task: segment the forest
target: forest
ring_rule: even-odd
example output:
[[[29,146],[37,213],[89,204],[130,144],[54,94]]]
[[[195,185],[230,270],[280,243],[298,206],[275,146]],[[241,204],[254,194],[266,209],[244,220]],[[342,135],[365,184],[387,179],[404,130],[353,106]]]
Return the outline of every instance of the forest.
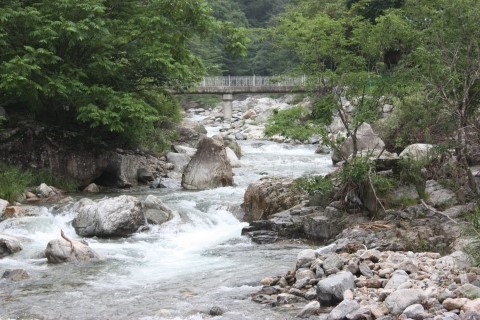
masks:
[[[354,136],[361,123],[375,121],[379,116],[377,111],[380,102],[395,105],[395,115],[382,128],[389,149],[398,150],[416,141],[439,143],[455,149],[465,168],[475,155],[470,153],[476,143],[480,68],[480,31],[477,26],[480,16],[480,3],[475,0],[387,0],[266,0],[150,1],[146,3],[133,0],[120,1],[100,0],[76,1],[72,0],[2,1],[0,15],[0,126],[12,128],[23,121],[36,121],[61,130],[68,128],[81,136],[87,136],[116,145],[154,149],[160,146],[151,144],[152,140],[168,141],[159,147],[168,146],[173,124],[181,119],[179,107],[171,92],[191,87],[205,75],[305,75],[310,79],[309,94],[313,102],[313,111],[298,113],[298,120],[282,123],[280,113],[267,130],[266,134],[285,133],[287,124],[296,124],[287,134],[298,140],[322,131],[336,113],[342,114],[338,101],[343,97],[353,102],[356,111],[350,116],[341,118],[349,134]]]

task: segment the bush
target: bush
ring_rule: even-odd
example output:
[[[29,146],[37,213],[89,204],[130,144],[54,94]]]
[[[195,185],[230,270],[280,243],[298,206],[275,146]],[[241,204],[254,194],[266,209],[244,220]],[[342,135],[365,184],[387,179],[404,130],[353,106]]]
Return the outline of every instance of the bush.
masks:
[[[466,252],[472,256],[475,266],[480,266],[480,207],[477,207],[472,213],[467,216],[468,226],[466,229],[466,234],[470,236],[471,241],[466,247]]]
[[[32,173],[29,171],[21,171],[20,169],[13,167],[8,167],[4,165],[0,165],[0,198],[12,202],[16,200],[25,190],[32,183],[33,179]]]
[[[279,111],[274,109],[274,114],[269,119],[265,131],[265,135],[269,137],[277,134],[300,141],[305,141],[313,135],[320,132],[320,127],[310,120],[310,112],[305,108],[301,106],[297,106],[284,110]]]

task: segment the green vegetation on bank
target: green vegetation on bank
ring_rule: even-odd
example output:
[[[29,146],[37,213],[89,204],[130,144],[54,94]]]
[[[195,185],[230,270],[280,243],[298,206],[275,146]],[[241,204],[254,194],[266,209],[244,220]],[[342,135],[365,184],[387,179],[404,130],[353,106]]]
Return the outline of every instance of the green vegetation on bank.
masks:
[[[8,166],[4,164],[0,163],[0,199],[4,199],[10,202],[18,201],[16,199],[31,187],[40,185],[41,183],[45,183],[50,186],[53,186],[67,192],[73,192],[78,190],[78,185],[73,181],[66,179],[57,177],[51,173],[44,170],[35,171],[27,170],[22,170],[16,167]]]

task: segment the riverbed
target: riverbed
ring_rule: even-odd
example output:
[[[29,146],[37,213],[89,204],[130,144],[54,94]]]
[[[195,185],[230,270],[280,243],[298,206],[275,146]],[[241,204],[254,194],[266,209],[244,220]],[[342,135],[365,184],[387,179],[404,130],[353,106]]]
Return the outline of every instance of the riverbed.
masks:
[[[308,245],[296,241],[267,245],[257,245],[241,235],[241,229],[248,224],[239,221],[244,192],[248,184],[266,176],[284,176],[297,177],[308,173],[327,174],[332,168],[329,156],[314,154],[315,146],[281,144],[265,141],[242,141],[242,167],[234,169],[234,186],[196,192],[177,189],[152,189],[140,187],[129,190],[115,190],[99,197],[119,195],[125,193],[140,197],[152,194],[158,196],[176,213],[174,219],[160,226],[152,226],[149,231],[118,239],[87,239],[91,247],[102,256],[102,260],[75,264],[49,265],[41,255],[49,240],[59,237],[62,228],[69,237],[79,239],[70,223],[76,213],[63,211],[59,214],[51,208],[45,207],[41,216],[6,220],[0,223],[0,233],[25,237],[24,250],[13,256],[0,259],[0,273],[8,269],[26,269],[32,278],[19,282],[0,280],[0,319],[179,319],[207,319],[210,307],[217,306],[224,310],[224,314],[214,319],[291,319],[297,311],[265,306],[250,301],[250,295],[259,289],[260,280],[265,276],[285,274],[295,263],[297,253]]]

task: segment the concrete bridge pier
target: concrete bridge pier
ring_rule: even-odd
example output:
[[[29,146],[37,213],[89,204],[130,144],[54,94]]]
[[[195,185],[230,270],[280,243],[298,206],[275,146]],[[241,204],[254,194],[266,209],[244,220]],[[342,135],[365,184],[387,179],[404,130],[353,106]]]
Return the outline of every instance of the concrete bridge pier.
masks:
[[[231,121],[232,117],[232,108],[233,94],[229,93],[227,94],[223,94],[224,112],[224,121]]]

